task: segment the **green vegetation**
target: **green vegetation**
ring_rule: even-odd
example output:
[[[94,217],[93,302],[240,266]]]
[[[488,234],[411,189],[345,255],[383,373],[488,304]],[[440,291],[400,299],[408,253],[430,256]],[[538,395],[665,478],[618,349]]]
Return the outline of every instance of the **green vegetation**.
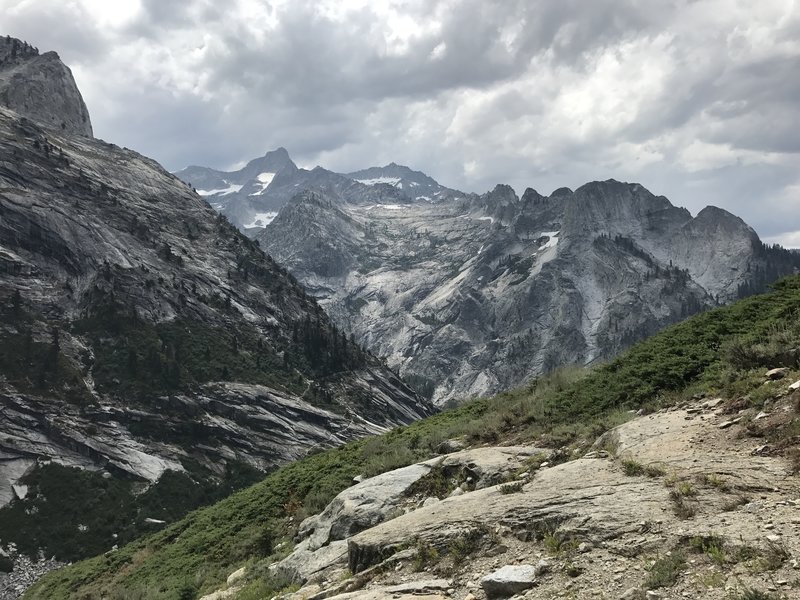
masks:
[[[665,471],[662,466],[654,465],[645,465],[633,459],[623,459],[621,465],[624,474],[628,476],[646,476],[652,478],[656,478],[665,475]]]
[[[431,566],[435,565],[439,560],[440,556],[438,550],[427,543],[418,539],[415,545],[416,552],[413,563],[413,568],[415,572],[420,572]]]
[[[747,588],[737,595],[733,596],[733,600],[779,600],[780,596],[752,588]]]
[[[524,481],[517,481],[504,484],[499,487],[499,491],[503,494],[517,493],[522,491],[524,486]]]
[[[722,537],[712,534],[705,536],[695,536],[689,540],[689,548],[694,552],[700,554],[704,554],[714,563],[720,566],[724,565],[729,560],[725,548],[725,543]]]
[[[207,471],[197,468],[190,474],[168,471],[144,493],[137,494],[134,482],[113,477],[105,478],[100,473],[51,463],[36,468],[24,478],[23,483],[29,487],[29,493],[25,500],[12,503],[0,509],[0,539],[15,543],[21,552],[35,556],[41,547],[48,556],[56,556],[59,560],[72,561],[98,554],[115,544],[123,545],[134,539],[159,529],[161,525],[145,522],[148,518],[172,523],[194,508],[217,501],[263,477],[261,473],[243,464],[231,462],[222,483],[215,483]]]
[[[577,549],[580,543],[575,537],[558,530],[557,527],[546,524],[544,533],[542,538],[542,542],[546,550],[551,554],[555,556],[568,555],[572,555]]]
[[[755,571],[759,572],[768,571],[775,571],[782,567],[784,563],[790,559],[791,555],[786,546],[781,542],[768,541],[766,547],[753,566]]]
[[[488,531],[475,530],[467,534],[464,534],[452,540],[448,545],[447,552],[452,562],[452,569],[457,569],[461,566],[469,555],[475,552],[480,548],[482,540],[486,539],[490,535]]]
[[[784,334],[784,329],[797,322],[800,308],[800,276],[779,281],[772,293],[744,300],[732,306],[706,312],[650,338],[604,366],[591,371],[567,369],[540,378],[528,386],[487,399],[478,400],[375,438],[364,440],[312,456],[278,470],[263,481],[216,504],[198,510],[160,532],[110,553],[47,575],[28,592],[25,598],[113,598],[115,590],[148,589],[148,598],[159,600],[179,598],[189,577],[199,594],[215,589],[231,571],[245,563],[270,560],[262,539],[265,527],[277,538],[291,537],[297,520],[304,515],[307,498],[311,497],[316,508],[348,485],[356,474],[373,474],[432,456],[444,440],[460,436],[469,443],[533,441],[558,448],[561,461],[578,454],[562,447],[574,443],[577,448],[630,417],[629,410],[649,410],[679,402],[698,393],[726,393],[744,388],[763,375],[763,366],[746,358],[732,363],[732,349],[768,348],[771,357],[797,369],[798,363],[789,350],[800,346],[800,335]],[[669,586],[683,569],[686,555],[678,550],[656,561],[648,576],[648,587]],[[675,486],[676,498],[691,510],[692,484],[683,481]],[[553,548],[572,542],[554,535]],[[778,329],[783,341],[774,341]]]
[[[280,342],[267,340],[252,329],[230,327],[226,329],[198,322],[179,319],[154,325],[138,318],[134,313],[114,304],[105,304],[98,307],[93,315],[74,324],[73,331],[89,338],[95,352],[94,376],[101,391],[142,399],[161,393],[172,392],[205,382],[225,380],[265,385],[301,395],[306,388],[305,376],[323,377],[364,364],[365,356],[359,349],[334,327],[309,319],[294,325],[291,340]]]
[[[426,498],[431,497],[442,499],[448,496],[455,487],[454,481],[448,478],[444,470],[441,466],[436,466],[427,474],[411,485],[407,491],[407,495],[411,497],[417,496],[421,496]]]
[[[655,589],[665,587],[670,587],[676,583],[686,566],[686,554],[681,550],[674,550],[657,559],[650,568],[649,572],[644,584],[646,589]]]
[[[79,369],[65,356],[61,347],[61,330],[56,326],[48,327],[37,321],[31,313],[27,311],[22,298],[17,290],[5,303],[0,303],[0,373],[12,385],[22,392],[54,395],[74,404],[86,403],[90,398]]]

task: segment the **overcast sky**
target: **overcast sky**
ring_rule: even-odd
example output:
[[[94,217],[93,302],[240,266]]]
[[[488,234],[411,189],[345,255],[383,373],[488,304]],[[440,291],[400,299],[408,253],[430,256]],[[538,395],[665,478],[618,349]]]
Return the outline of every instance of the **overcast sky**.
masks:
[[[595,178],[636,181],[695,213],[707,204],[719,205],[746,219],[766,240],[800,247],[800,2],[789,0],[389,0],[228,0],[0,0],[0,32],[23,38],[43,51],[55,49],[72,69],[89,107],[96,136],[150,155],[172,171],[191,164],[227,169],[283,145],[299,165],[348,171],[394,161],[427,172],[444,185],[481,193],[503,182],[521,192],[529,185],[545,195],[564,185],[574,188]]]

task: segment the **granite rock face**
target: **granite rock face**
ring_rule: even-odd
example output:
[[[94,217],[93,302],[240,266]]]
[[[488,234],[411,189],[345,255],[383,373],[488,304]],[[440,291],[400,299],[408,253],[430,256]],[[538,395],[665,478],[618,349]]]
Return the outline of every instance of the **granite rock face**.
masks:
[[[92,127],[88,111],[69,68],[63,64],[56,52],[47,52],[40,55],[38,50],[19,40],[9,37],[0,37],[0,106],[4,106],[49,128],[68,134],[92,137]]]
[[[265,471],[313,451],[432,414],[432,405],[420,399],[380,362],[340,336],[316,302],[281,268],[180,181],[143,156],[97,140],[43,127],[12,111],[0,107],[0,327],[5,378],[0,383],[0,472],[3,503],[18,495],[12,486],[36,463],[52,460],[148,482],[156,481],[166,469],[179,470],[188,456],[215,473],[234,460]],[[31,363],[17,362],[13,350],[19,341]],[[215,343],[226,350],[230,360],[209,353]],[[38,369],[36,349],[48,348]],[[196,352],[199,343],[208,344],[204,357]]]

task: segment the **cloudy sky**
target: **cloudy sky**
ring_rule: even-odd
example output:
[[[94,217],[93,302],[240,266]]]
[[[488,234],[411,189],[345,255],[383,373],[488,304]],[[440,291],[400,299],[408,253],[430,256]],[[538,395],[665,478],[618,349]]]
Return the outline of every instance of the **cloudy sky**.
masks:
[[[345,171],[396,161],[427,172],[446,186],[483,193],[502,181],[521,193],[528,185],[545,194],[562,185],[576,187],[592,179],[637,181],[695,212],[707,204],[719,205],[741,216],[767,240],[800,247],[800,1],[780,0],[228,0],[0,0],[0,29],[45,50],[56,49],[72,69],[88,105],[97,136],[154,157],[172,171],[193,164],[229,169],[278,146],[285,146],[299,165]]]

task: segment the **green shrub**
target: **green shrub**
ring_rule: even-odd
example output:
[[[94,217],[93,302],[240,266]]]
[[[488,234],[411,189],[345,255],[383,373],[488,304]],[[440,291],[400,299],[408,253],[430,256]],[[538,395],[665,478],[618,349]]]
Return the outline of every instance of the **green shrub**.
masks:
[[[645,588],[650,590],[665,587],[670,587],[676,584],[681,574],[684,570],[686,566],[686,554],[680,550],[674,550],[666,555],[658,558],[650,568],[649,573],[645,581]]]
[[[752,588],[747,588],[740,593],[733,596],[733,600],[780,600],[780,596]]]
[[[635,460],[631,459],[625,459],[621,462],[623,473],[628,476],[642,476],[645,472],[645,468],[643,464]]]
[[[415,546],[416,552],[412,566],[414,571],[419,572],[437,563],[439,559],[439,553],[436,548],[418,539]]]
[[[524,487],[524,481],[515,481],[517,482],[512,482],[499,486],[499,491],[503,494],[510,494],[515,493],[522,492]]]
[[[729,560],[725,548],[725,544],[723,538],[717,535],[712,534],[704,536],[695,536],[689,540],[689,547],[693,552],[704,554],[713,562],[719,565],[723,565]]]

